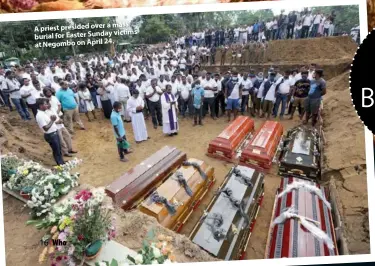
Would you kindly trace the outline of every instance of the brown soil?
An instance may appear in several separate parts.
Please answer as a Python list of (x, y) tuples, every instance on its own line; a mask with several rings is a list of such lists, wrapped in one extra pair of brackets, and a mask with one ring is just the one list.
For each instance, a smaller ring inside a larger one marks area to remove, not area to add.
[(370, 249), (369, 238), (368, 206), (367, 185), (365, 146), (364, 127), (362, 123), (359, 119), (352, 103), (349, 91), (349, 71), (329, 80), (327, 94), (324, 99), (324, 129), (326, 140), (325, 152), (327, 176), (335, 178), (338, 197), (338, 204), (344, 225), (345, 234), (348, 239), (348, 248), (350, 253), (355, 254), (368, 254)]
[[(129, 157), (129, 163), (119, 162), (112, 130), (109, 121), (100, 117), (97, 121), (89, 123), (83, 116), (82, 118), (88, 130), (77, 131), (72, 143), (79, 152), (78, 157), (84, 160), (82, 165), (75, 170), (81, 172), (81, 183), (97, 187), (107, 185), (126, 171), (165, 145), (174, 146), (187, 153), (188, 157), (204, 160), (215, 168), (216, 183), (206, 196), (199, 207), (182, 230), (183, 235), (188, 236), (232, 165), (205, 156), (208, 142), (218, 135), (227, 126), (226, 117), (215, 121), (206, 118), (203, 127), (193, 128), (191, 119), (181, 120), (180, 134), (172, 138), (165, 137), (160, 129), (154, 130), (151, 125), (151, 121), (146, 121), (151, 139), (146, 143), (133, 145), (134, 152)], [(337, 90), (348, 86), (347, 73), (327, 82), (329, 94), (325, 98), (325, 135), (327, 139), (326, 155), (328, 168), (337, 170), (349, 170), (359, 165), (364, 165), (364, 146), (363, 129), (354, 122), (360, 123), (351, 105), (349, 95)], [(364, 170), (358, 176), (343, 173), (338, 175), (333, 171), (329, 172), (337, 179), (340, 211), (344, 220), (346, 235), (351, 253), (369, 253), (368, 232), (367, 196), (366, 175)], [(21, 210), (22, 204), (13, 198), (4, 195), (4, 214), (7, 261), (9, 265), (19, 266), (26, 265), (37, 265), (38, 256), (41, 249), (39, 242), (42, 233), (38, 233), (35, 229), (24, 225), (28, 217), (26, 209)], [(12, 152), (24, 157), (38, 161), (48, 166), (54, 165), (48, 144), (43, 139), (40, 130), (33, 122), (20, 122), (16, 112), (9, 114), (2, 110), (4, 122), (0, 124), (0, 133), (1, 153)], [(181, 262), (213, 260), (184, 237), (160, 227), (153, 219), (137, 212), (125, 213), (117, 212), (119, 216), (118, 233), (118, 241), (135, 250), (139, 248), (147, 231), (155, 227), (157, 231), (174, 236), (176, 255)], [(276, 189), (280, 182), (275, 167), (266, 177), (264, 200), (247, 251), (247, 259), (263, 259)], [(282, 121), (285, 131), (290, 128), (299, 124), (299, 119), (293, 121), (287, 120)], [(129, 140), (133, 144), (133, 136), (130, 124), (126, 124)], [(257, 129), (264, 120), (256, 118), (255, 123)], [(344, 44), (340, 51), (345, 51), (348, 46)], [(345, 118), (344, 122), (337, 118)]]

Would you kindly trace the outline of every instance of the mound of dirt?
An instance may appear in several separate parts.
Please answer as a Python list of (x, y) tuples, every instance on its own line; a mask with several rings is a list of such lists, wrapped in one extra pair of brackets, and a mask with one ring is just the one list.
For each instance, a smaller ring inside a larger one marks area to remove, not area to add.
[(137, 251), (141, 248), (142, 242), (150, 230), (154, 230), (156, 234), (161, 234), (173, 237), (173, 242), (174, 252), (176, 259), (179, 263), (188, 262), (199, 262), (218, 261), (189, 240), (185, 235), (178, 234), (159, 225), (155, 218), (142, 213), (137, 210), (126, 212), (120, 209), (115, 210), (117, 225), (117, 234), (116, 241), (133, 250)]
[(266, 52), (265, 61), (268, 62), (311, 62), (317, 60), (323, 61), (342, 59), (347, 58), (351, 60), (357, 48), (357, 44), (348, 36), (340, 37), (316, 38), (310, 39), (286, 40), (279, 40), (270, 42)]
[(323, 116), (324, 122), (323, 126), (325, 135), (326, 143), (324, 153), (327, 172), (326, 173), (327, 177), (334, 180), (337, 191), (337, 196), (338, 208), (343, 222), (344, 235), (347, 240), (347, 247), (350, 254), (366, 254), (370, 253), (369, 232), (368, 207), (367, 182), (366, 165), (364, 128), (352, 104), (349, 88), (349, 72), (346, 72), (336, 77), (327, 81), (327, 94), (324, 98), (324, 103)]
[(51, 166), (55, 164), (51, 155), (50, 148), (43, 138), (43, 135), (34, 120), (28, 121), (24, 121), (20, 119), (16, 111), (10, 112), (6, 109), (0, 108), (0, 148), (1, 154), (12, 153), (22, 158), (35, 161), (47, 166)]
[(357, 114), (352, 104), (349, 88), (349, 72), (346, 72), (327, 82), (327, 94), (324, 98), (324, 107), (323, 111), (324, 119), (324, 129), (326, 141), (325, 153), (327, 168), (333, 170), (338, 170), (353, 166), (366, 164), (364, 127)]

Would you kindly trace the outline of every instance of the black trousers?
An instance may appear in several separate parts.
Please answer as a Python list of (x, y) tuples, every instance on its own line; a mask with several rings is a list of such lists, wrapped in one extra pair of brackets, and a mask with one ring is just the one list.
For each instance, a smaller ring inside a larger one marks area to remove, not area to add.
[(184, 118), (185, 116), (187, 111), (189, 110), (189, 113), (191, 113), (189, 103), (190, 103), (190, 99), (189, 98), (186, 100), (185, 100), (181, 97), (180, 96), (180, 101), (181, 111), (180, 111)]
[(250, 95), (242, 95), (241, 106), (241, 113), (243, 114), (245, 111), (246, 107), (248, 104)]
[(28, 108), (31, 109), (32, 112), (35, 118), (36, 118), (37, 111), (38, 107), (37, 109), (37, 104), (27, 104)]
[(225, 99), (224, 94), (223, 92), (219, 92), (216, 97), (215, 102), (215, 111), (216, 117), (219, 117), (219, 112), (221, 109), (221, 113), (224, 114), (225, 112)]
[(152, 118), (153, 125), (156, 126), (159, 124), (161, 127), (162, 123), (162, 117), (161, 104), (160, 100), (156, 102), (149, 101), (149, 105), (150, 111)]
[(44, 134), (44, 138), (49, 144), (52, 150), (53, 154), (53, 156), (58, 166), (59, 165), (63, 165), (64, 163), (62, 154), (61, 150), (61, 146), (58, 134), (56, 133), (58, 132), (55, 132), (51, 133), (46, 133)]
[(215, 113), (214, 109), (215, 103), (215, 97), (211, 97), (213, 98), (204, 98), (203, 103), (203, 117), (205, 117), (207, 115), (208, 111), (208, 109), (210, 109), (210, 113), (211, 117), (214, 117), (214, 113)]
[(307, 38), (308, 37), (309, 29), (311, 27), (307, 26), (304, 26), (302, 27), (301, 38)]
[(292, 39), (293, 39), (294, 31), (294, 23), (292, 24), (288, 24), (287, 29), (287, 39), (291, 38)]
[(194, 123), (197, 123), (197, 119), (198, 120), (200, 124), (202, 121), (202, 107), (198, 108), (194, 107)]

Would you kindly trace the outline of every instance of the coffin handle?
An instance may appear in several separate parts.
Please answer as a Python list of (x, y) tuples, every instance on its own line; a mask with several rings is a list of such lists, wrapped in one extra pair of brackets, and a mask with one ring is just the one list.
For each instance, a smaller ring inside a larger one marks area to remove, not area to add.
[(195, 162), (184, 161), (182, 164), (184, 166), (191, 166), (198, 171), (203, 179), (206, 180), (207, 178), (207, 176), (205, 172), (201, 169), (200, 165), (199, 165)]
[(162, 204), (165, 206), (169, 214), (170, 213), (172, 215), (176, 213), (176, 211), (175, 206), (168, 202), (168, 200), (164, 197), (160, 196), (157, 191), (156, 191), (151, 194), (150, 198), (153, 203)]
[(175, 176), (176, 181), (183, 187), (184, 187), (185, 190), (187, 194), (191, 197), (193, 196), (193, 193), (190, 187), (189, 187), (187, 182), (183, 175), (183, 173), (179, 171), (176, 171)]

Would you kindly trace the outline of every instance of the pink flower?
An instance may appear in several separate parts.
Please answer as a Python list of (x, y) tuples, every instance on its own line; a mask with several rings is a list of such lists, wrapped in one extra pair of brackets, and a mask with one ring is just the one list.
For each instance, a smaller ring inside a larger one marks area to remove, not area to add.
[(73, 254), (75, 250), (75, 249), (74, 245), (71, 245), (68, 250), (68, 254), (69, 256), (73, 255)]

